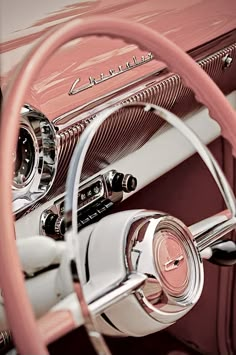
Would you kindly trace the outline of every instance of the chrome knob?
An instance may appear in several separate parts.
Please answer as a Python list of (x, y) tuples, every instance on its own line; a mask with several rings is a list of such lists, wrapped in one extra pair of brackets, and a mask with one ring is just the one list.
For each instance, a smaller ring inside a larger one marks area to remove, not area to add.
[(118, 192), (123, 191), (127, 193), (129, 193), (135, 190), (137, 186), (137, 180), (133, 175), (129, 174), (125, 174), (117, 172), (113, 177), (112, 180), (112, 189), (114, 192)]
[(129, 193), (135, 190), (137, 186), (137, 180), (134, 176), (130, 174), (126, 174), (123, 179), (122, 182), (122, 188), (124, 192)]

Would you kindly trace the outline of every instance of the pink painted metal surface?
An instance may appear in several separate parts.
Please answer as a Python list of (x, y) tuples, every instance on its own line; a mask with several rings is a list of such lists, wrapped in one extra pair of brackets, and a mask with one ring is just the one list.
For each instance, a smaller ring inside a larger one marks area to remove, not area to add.
[[(57, 24), (75, 18), (84, 18), (90, 15), (103, 14), (107, 16), (111, 15), (117, 18), (123, 18), (144, 24), (150, 28), (158, 31), (179, 45), (183, 50), (188, 51), (205, 43), (229, 31), (233, 30), (236, 26), (236, 2), (232, 0), (178, 0), (174, 1), (168, 0), (144, 0), (126, 1), (94, 0), (71, 3), (65, 0), (54, 2), (43, 1), (39, 2), (25, 0), (21, 1), (20, 8), (12, 12), (12, 7), (16, 7), (15, 1), (4, 0), (1, 5), (2, 20), (0, 49), (1, 55), (1, 86), (5, 87), (6, 83), (10, 80), (17, 64), (32, 46), (48, 29), (53, 27)], [(126, 45), (122, 41), (91, 37), (73, 41), (62, 49), (48, 62), (27, 91), (25, 101), (40, 109), (51, 119), (121, 87), (142, 76), (158, 70), (163, 64), (154, 60), (148, 63), (93, 87), (76, 95), (70, 96), (68, 94), (72, 84), (76, 79), (81, 78), (80, 85), (88, 84), (89, 77), (99, 78), (101, 73), (107, 74), (110, 69), (117, 69), (119, 65), (125, 66), (129, 60), (132, 64), (134, 54), (139, 61), (142, 54), (148, 54), (141, 51), (131, 43)]]
[[(129, 43), (133, 41), (142, 47), (150, 48), (154, 55), (162, 60), (166, 60), (167, 64), (181, 75), (188, 86), (193, 89), (198, 99), (207, 106), (214, 117), (221, 125), (224, 133), (228, 138), (236, 153), (236, 118), (235, 113), (218, 88), (192, 59), (172, 43), (159, 34), (146, 27), (125, 21), (101, 17), (79, 22), (75, 20), (54, 31), (42, 40), (39, 45), (26, 59), (12, 82), (4, 102), (0, 135), (0, 166), (5, 166), (0, 171), (0, 200), (5, 202), (3, 207), (0, 203), (0, 222), (2, 230), (0, 241), (0, 255), (1, 285), (5, 298), (5, 302), (8, 319), (19, 351), (23, 354), (35, 353), (43, 354), (47, 353), (41, 337), (37, 332), (37, 328), (25, 289), (14, 239), (14, 220), (11, 212), (12, 206), (11, 202), (12, 196), (11, 184), (13, 173), (12, 152), (16, 146), (19, 126), (19, 114), (24, 98), (25, 91), (31, 86), (33, 79), (43, 65), (52, 54), (65, 43), (80, 36), (84, 36), (96, 34), (105, 35), (112, 37), (121, 37)], [(20, 322), (24, 319), (24, 323)]]

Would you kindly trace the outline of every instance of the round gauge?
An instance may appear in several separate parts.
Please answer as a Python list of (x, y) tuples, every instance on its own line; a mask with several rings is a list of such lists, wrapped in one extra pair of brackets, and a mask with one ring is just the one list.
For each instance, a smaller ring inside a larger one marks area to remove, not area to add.
[(15, 159), (15, 167), (13, 180), (15, 187), (23, 187), (31, 180), (32, 174), (34, 168), (35, 160), (35, 151), (34, 142), (32, 137), (29, 131), (25, 128), (20, 128), (18, 141)]
[(168, 230), (159, 230), (156, 235), (154, 241), (154, 253), (156, 266), (159, 272), (162, 283), (164, 288), (168, 290), (168, 293), (174, 296), (179, 296), (184, 293), (188, 285), (189, 275), (189, 271), (188, 258), (183, 244), (179, 238)]

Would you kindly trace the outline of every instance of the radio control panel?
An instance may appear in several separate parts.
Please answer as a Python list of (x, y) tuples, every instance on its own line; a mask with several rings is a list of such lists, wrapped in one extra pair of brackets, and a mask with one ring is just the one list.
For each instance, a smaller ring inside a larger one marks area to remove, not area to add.
[[(123, 198), (123, 192), (129, 193), (135, 190), (137, 186), (137, 179), (130, 174), (126, 174), (120, 173), (115, 170), (111, 170), (104, 174), (97, 176), (86, 183), (80, 186), (78, 195), (77, 214), (77, 225), (79, 230), (88, 225), (97, 221), (109, 212), (114, 205), (119, 203)], [(42, 213), (40, 221), (40, 230), (41, 234), (46, 235), (58, 240), (63, 239), (65, 232), (64, 209), (64, 197), (55, 201), (53, 205)]]

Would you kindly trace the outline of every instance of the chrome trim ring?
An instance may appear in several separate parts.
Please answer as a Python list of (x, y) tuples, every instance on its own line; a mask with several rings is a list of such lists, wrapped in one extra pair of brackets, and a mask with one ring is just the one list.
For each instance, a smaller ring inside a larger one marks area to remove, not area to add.
[(20, 128), (26, 130), (32, 140), (34, 147), (34, 162), (33, 162), (30, 174), (22, 184), (18, 184), (13, 181), (12, 185), (13, 197), (13, 212), (17, 214), (43, 197), (48, 192), (52, 185), (54, 180), (57, 167), (58, 156), (57, 139), (54, 127), (46, 117), (39, 111), (25, 104), (21, 111), (20, 124)]
[[(145, 284), (138, 289), (135, 293), (137, 299), (149, 316), (164, 324), (172, 323), (170, 319), (174, 316), (178, 319), (195, 305), (199, 298), (203, 289), (204, 279), (203, 265), (195, 241), (188, 228), (178, 219), (168, 215), (164, 215), (159, 212), (142, 211), (132, 221), (129, 226), (129, 231), (127, 235), (125, 251), (125, 261), (128, 274), (135, 272), (143, 274), (147, 276)], [(167, 240), (171, 237), (171, 241)], [(164, 268), (168, 265), (168, 269)]]

